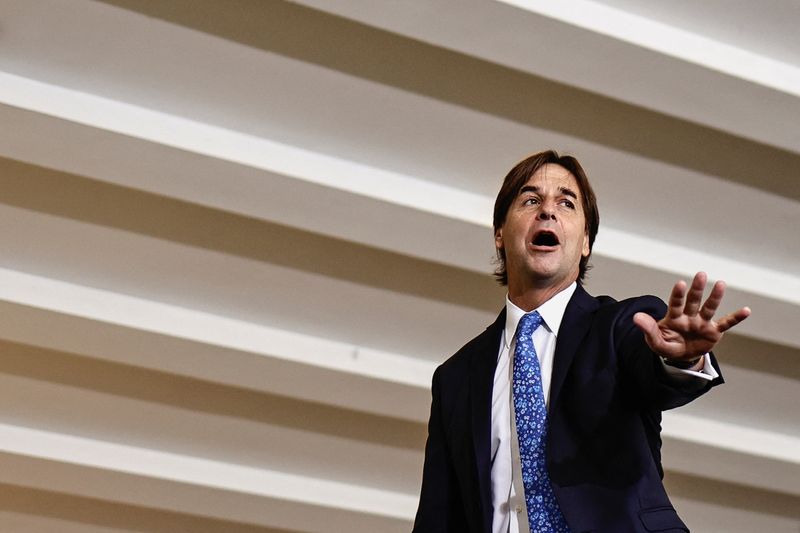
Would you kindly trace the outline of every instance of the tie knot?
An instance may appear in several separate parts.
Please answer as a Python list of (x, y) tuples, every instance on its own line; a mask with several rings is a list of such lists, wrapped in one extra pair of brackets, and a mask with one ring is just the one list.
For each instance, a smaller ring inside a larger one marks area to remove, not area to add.
[(536, 329), (542, 324), (543, 320), (538, 311), (534, 311), (534, 312), (523, 315), (519, 322), (517, 330), (517, 338), (521, 335), (531, 336)]

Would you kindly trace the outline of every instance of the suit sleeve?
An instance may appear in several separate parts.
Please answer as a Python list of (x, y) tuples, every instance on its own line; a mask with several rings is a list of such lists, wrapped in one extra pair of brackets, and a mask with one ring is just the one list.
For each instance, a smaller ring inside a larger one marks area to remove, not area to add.
[(413, 530), (413, 533), (441, 533), (458, 530), (458, 515), (453, 512), (461, 507), (455, 475), (445, 433), (442, 413), (443, 409), (441, 394), (441, 368), (434, 373), (432, 384), (432, 402), (429, 422), (420, 499)]
[[(633, 322), (633, 315), (638, 312), (644, 312), (659, 320), (666, 312), (666, 306), (663, 301), (653, 296), (645, 296), (631, 301), (619, 318), (615, 327), (615, 334), (620, 366), (624, 379), (626, 391), (640, 406), (665, 410), (685, 405), (706, 392), (712, 387), (723, 382), (721, 375), (716, 379), (699, 384), (695, 382), (676, 378), (667, 372), (658, 355), (652, 352), (644, 339), (644, 335)], [(712, 353), (711, 358), (715, 369), (719, 370)]]

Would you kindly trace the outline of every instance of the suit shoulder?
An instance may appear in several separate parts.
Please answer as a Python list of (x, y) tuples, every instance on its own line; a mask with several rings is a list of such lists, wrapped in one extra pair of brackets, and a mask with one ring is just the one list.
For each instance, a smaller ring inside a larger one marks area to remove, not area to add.
[(664, 316), (667, 308), (666, 304), (658, 297), (651, 295), (643, 295), (624, 299), (619, 301), (609, 296), (601, 296), (597, 297), (599, 304), (598, 314), (609, 316), (631, 316), (638, 312), (644, 312), (659, 319)]

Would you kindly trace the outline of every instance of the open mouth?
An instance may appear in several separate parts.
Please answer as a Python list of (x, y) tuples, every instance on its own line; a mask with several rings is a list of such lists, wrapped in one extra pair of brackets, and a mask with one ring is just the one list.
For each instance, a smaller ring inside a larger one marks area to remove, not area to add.
[(547, 230), (541, 230), (536, 232), (531, 243), (535, 246), (551, 247), (558, 246), (560, 243), (558, 238), (556, 234), (551, 231)]

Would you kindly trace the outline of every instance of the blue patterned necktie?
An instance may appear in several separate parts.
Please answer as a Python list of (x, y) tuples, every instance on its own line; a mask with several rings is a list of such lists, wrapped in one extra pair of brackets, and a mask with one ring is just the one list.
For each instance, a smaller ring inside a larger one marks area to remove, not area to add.
[(542, 385), (540, 367), (537, 355), (532, 339), (533, 332), (542, 324), (542, 318), (537, 311), (522, 316), (517, 328), (513, 375), (513, 398), (522, 469), (522, 475), (528, 519), (531, 533), (569, 533), (569, 529), (556, 501), (547, 470), (545, 457), (547, 430), (547, 414)]

